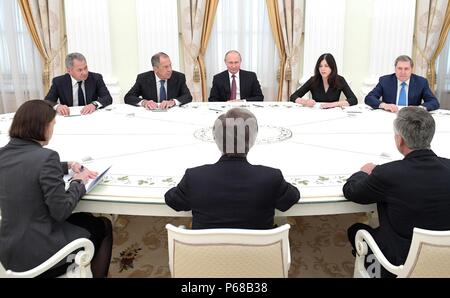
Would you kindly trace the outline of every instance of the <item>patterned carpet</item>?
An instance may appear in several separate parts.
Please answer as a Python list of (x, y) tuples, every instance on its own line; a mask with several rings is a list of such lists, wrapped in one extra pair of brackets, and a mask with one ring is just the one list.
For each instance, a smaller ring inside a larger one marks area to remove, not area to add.
[[(287, 222), (291, 224), (290, 235), (291, 256), (292, 261), (288, 277), (349, 277), (353, 276), (354, 258), (351, 253), (351, 247), (347, 239), (346, 230), (351, 224), (367, 220), (366, 214), (347, 214), (345, 215), (313, 216), (305, 217), (289, 217)], [(189, 226), (190, 218), (147, 217), (135, 216), (119, 216), (115, 224), (113, 252), (109, 275), (113, 277), (170, 277), (168, 262), (166, 223)]]

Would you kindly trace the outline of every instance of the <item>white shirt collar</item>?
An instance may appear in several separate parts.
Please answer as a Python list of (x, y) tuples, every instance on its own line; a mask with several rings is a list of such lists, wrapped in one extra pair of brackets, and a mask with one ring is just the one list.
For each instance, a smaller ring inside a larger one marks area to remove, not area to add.
[[(397, 83), (398, 87), (401, 87), (401, 85), (403, 82), (397, 79)], [(410, 82), (410, 80), (409, 78), (406, 82), (405, 80), (406, 86), (407, 87), (408, 87)]]
[(71, 76), (70, 75), (71, 79), (72, 85), (73, 86), (77, 85), (78, 81), (76, 79)]
[[(158, 82), (162, 81), (162, 79), (159, 78), (155, 72), (155, 77), (157, 82), (160, 83)], [(165, 81), (167, 82), (167, 80), (164, 80)]]
[[(234, 74), (237, 80), (238, 78), (239, 80), (239, 75), (240, 71), (239, 71), (235, 74)], [(233, 73), (232, 75), (232, 73), (228, 71), (229, 78), (231, 81), (232, 78)]]

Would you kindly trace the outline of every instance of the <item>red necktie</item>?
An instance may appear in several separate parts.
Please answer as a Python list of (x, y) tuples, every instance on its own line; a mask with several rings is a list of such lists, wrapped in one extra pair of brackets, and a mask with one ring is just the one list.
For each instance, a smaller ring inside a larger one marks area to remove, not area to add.
[(230, 100), (232, 100), (236, 99), (237, 88), (236, 84), (235, 75), (232, 75), (232, 79), (231, 90)]

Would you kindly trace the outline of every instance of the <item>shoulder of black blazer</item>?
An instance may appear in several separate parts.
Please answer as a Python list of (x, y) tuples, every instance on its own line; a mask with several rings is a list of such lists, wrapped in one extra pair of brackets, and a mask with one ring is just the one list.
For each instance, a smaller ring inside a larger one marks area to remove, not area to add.
[(156, 75), (155, 77), (154, 71), (149, 71), (142, 73), (138, 74), (137, 79), (138, 80), (156, 80)]
[(104, 78), (103, 77), (101, 74), (93, 72), (89, 72), (89, 74), (87, 80), (90, 80), (97, 81)]
[(227, 81), (227, 82), (229, 81), (228, 70), (226, 70), (224, 71), (219, 73), (215, 75), (213, 79), (217, 81)]
[[(72, 86), (71, 77), (67, 72), (66, 74), (59, 76), (58, 76), (53, 79), (53, 83), (59, 86), (63, 86), (69, 84), (67, 85)], [(86, 81), (92, 82), (96, 82), (100, 79), (102, 79), (102, 75), (98, 73), (93, 72), (89, 72)]]
[(244, 77), (247, 78), (252, 77), (256, 78), (257, 77), (255, 72), (243, 70), (241, 68), (240, 73), (240, 77)]
[(58, 76), (53, 78), (53, 84), (57, 85), (59, 88), (59, 86), (63, 86), (69, 84), (71, 87), (71, 77), (67, 72), (66, 74)]
[(173, 81), (180, 81), (184, 78), (185, 81), (185, 75), (183, 73), (175, 71), (173, 71), (170, 79), (168, 80)]

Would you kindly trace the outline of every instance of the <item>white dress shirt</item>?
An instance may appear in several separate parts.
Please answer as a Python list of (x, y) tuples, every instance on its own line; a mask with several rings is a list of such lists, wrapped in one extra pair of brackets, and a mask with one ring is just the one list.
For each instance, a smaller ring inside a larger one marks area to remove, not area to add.
[[(396, 105), (398, 105), (399, 97), (402, 86), (401, 85), (403, 82), (399, 80), (397, 80), (397, 90)], [(406, 106), (408, 106), (408, 100), (409, 86), (410, 80), (409, 78), (406, 82), (405, 80), (406, 86), (405, 84), (406, 100)]]
[[(73, 97), (73, 106), (79, 106), (78, 97), (78, 87), (79, 89), (78, 81), (76, 80), (71, 76), (72, 87)], [(81, 86), (84, 96), (86, 104), (87, 104), (87, 102), (85, 90), (85, 81), (83, 81), (81, 85)]]

